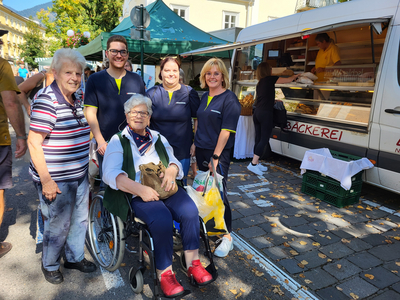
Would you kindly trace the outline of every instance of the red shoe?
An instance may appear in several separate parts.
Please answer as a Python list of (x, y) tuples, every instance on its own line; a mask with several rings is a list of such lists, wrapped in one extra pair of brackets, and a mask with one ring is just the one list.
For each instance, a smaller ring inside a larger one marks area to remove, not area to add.
[(194, 260), (192, 261), (192, 265), (188, 270), (188, 275), (189, 279), (192, 275), (197, 284), (201, 285), (205, 285), (211, 282), (213, 279), (211, 274), (205, 270), (200, 261), (201, 260)]
[(180, 295), (184, 293), (184, 288), (180, 285), (176, 279), (175, 274), (173, 274), (171, 270), (169, 270), (161, 274), (161, 280), (160, 282), (161, 288), (163, 292), (166, 297), (174, 297)]

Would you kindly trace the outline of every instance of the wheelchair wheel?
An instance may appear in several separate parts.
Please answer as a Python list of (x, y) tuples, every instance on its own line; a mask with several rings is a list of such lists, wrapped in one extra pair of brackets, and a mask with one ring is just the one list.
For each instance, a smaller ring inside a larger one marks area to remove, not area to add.
[(103, 194), (99, 194), (94, 196), (91, 203), (89, 211), (89, 236), (91, 248), (95, 258), (102, 267), (111, 272), (116, 270), (120, 265), (123, 259), (125, 249), (124, 232), (124, 225), (119, 217), (115, 217), (104, 208), (102, 202)]
[(182, 268), (186, 273), (187, 271), (187, 267), (185, 257), (184, 252), (183, 250), (180, 256), (180, 263)]
[(142, 271), (139, 269), (135, 272), (134, 266), (130, 269), (129, 276), (130, 285), (134, 293), (138, 294), (142, 292), (143, 291), (144, 281)]

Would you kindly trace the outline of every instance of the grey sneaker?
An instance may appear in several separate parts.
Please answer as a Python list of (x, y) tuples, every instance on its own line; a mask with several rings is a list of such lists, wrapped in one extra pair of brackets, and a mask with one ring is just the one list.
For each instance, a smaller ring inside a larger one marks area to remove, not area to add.
[(248, 170), (256, 174), (257, 175), (263, 175), (263, 173), (258, 167), (258, 165), (253, 166), (250, 162), (249, 165), (247, 167)]
[(231, 240), (230, 240), (226, 237), (222, 237), (221, 242), (214, 252), (214, 255), (218, 257), (226, 257), (231, 250), (233, 250), (233, 239), (231, 235)]

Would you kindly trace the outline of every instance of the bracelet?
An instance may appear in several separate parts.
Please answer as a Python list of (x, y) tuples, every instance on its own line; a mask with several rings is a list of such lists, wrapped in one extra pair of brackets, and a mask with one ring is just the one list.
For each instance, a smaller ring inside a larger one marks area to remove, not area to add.
[(168, 165), (171, 166), (172, 166), (176, 168), (178, 173), (179, 173), (179, 169), (177, 165), (173, 164)]
[(27, 136), (26, 135), (24, 136), (16, 136), (17, 139), (27, 140)]

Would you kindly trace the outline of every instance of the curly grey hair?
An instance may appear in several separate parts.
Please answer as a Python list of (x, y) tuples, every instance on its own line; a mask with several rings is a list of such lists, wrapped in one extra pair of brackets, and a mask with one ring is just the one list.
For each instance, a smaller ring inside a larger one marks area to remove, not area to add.
[(147, 106), (147, 110), (150, 116), (152, 115), (152, 104), (151, 99), (140, 94), (134, 94), (131, 98), (124, 103), (124, 110), (125, 114), (128, 114), (131, 110), (132, 109), (137, 106), (143, 104)]
[(56, 70), (56, 72), (60, 72), (62, 67), (65, 62), (74, 64), (80, 68), (83, 71), (86, 66), (86, 61), (82, 54), (75, 50), (68, 48), (61, 48), (55, 52), (53, 58), (50, 69), (52, 70)]

